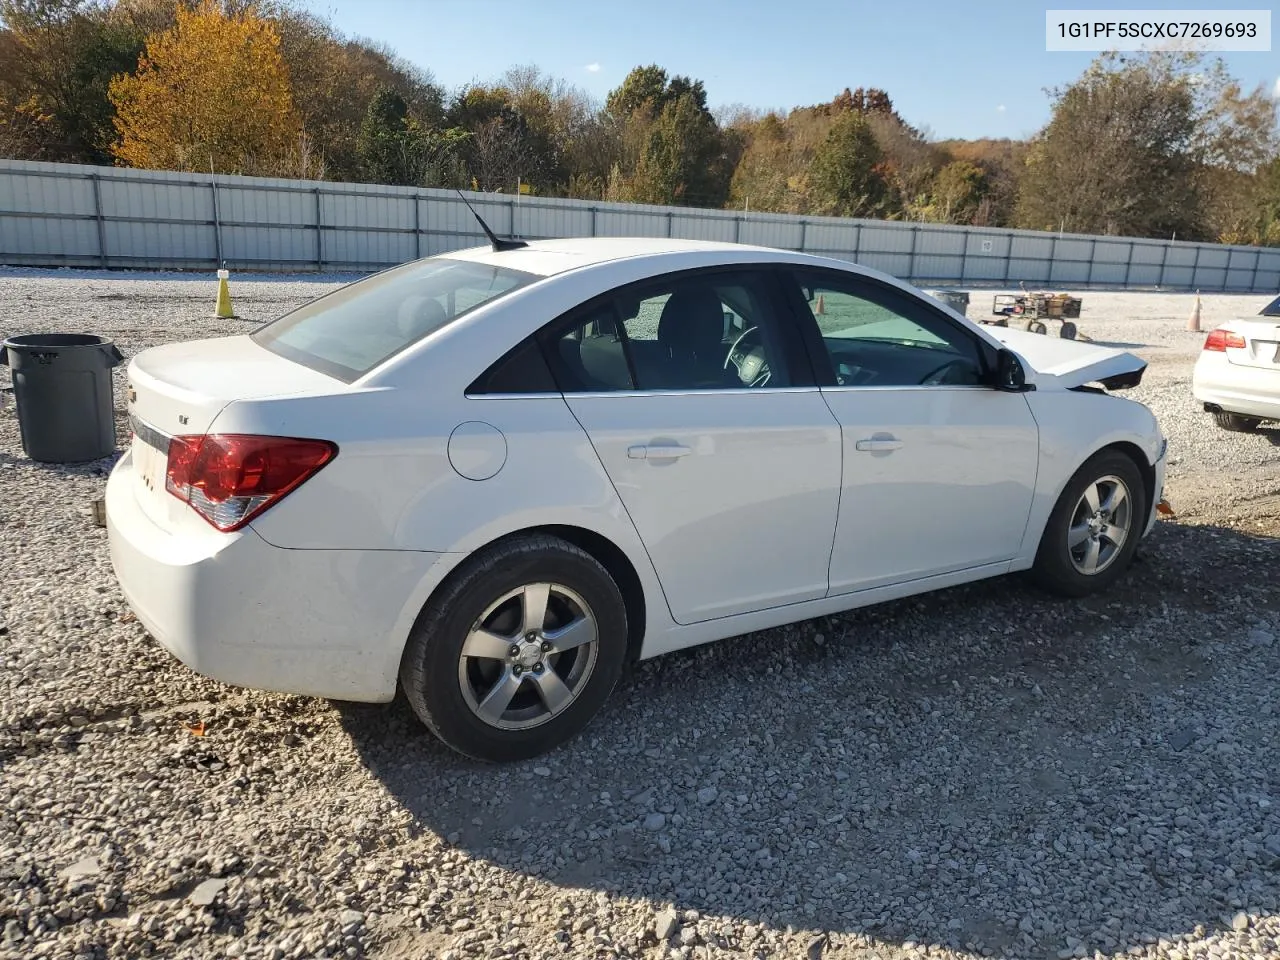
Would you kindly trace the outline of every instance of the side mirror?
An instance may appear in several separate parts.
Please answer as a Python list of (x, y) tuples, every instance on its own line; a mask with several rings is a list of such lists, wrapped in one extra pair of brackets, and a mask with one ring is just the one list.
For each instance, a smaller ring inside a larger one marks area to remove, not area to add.
[(997, 356), (994, 387), (999, 390), (1009, 392), (1024, 392), (1035, 388), (1026, 383), (1025, 369), (1016, 354), (1006, 348), (998, 350)]

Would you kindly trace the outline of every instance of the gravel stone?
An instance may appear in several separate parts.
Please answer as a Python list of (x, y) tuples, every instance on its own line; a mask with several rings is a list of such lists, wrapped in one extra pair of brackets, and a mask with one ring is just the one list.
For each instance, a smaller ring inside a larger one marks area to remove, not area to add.
[(655, 935), (659, 941), (665, 941), (672, 937), (679, 928), (679, 919), (674, 909), (669, 908), (657, 913), (654, 922), (654, 929)]
[[(1068, 603), (1044, 597), (1013, 576), (756, 633), (636, 664), (588, 731), (536, 765), (480, 766), (441, 750), (403, 704), (353, 705), (232, 688), (198, 676), (165, 653), (130, 612), (112, 575), (106, 537), (84, 508), (101, 496), (112, 462), (37, 466), (23, 455), (12, 402), (0, 412), (0, 960), (176, 958), (639, 958), (807, 957), (816, 943), (835, 960), (1116, 958), (1249, 960), (1280, 957), (1280, 762), (1275, 679), (1280, 672), (1280, 428), (1233, 435), (1217, 429), (1189, 395), (1190, 370), (1204, 337), (1184, 331), (1190, 296), (1085, 291), (1080, 330), (1097, 342), (1134, 350), (1150, 362), (1142, 384), (1125, 394), (1152, 406), (1169, 438), (1168, 494), (1178, 518), (1158, 522), (1132, 571), (1108, 594)], [(239, 333), (336, 286), (337, 277), (231, 277), (237, 320), (215, 320), (213, 276), (0, 269), (0, 334), (82, 330), (113, 337), (127, 355), (170, 340)], [(1203, 295), (1203, 328), (1259, 310), (1268, 298)], [(117, 435), (127, 445), (123, 370), (116, 371)], [(205, 907), (191, 901), (205, 883), (220, 887)], [(988, 309), (990, 291), (973, 294), (971, 316)], [(97, 867), (74, 878), (65, 871), (91, 859)]]
[(227, 885), (228, 880), (220, 878), (210, 878), (196, 886), (188, 898), (189, 902), (196, 906), (207, 906), (213, 903), (217, 897)]

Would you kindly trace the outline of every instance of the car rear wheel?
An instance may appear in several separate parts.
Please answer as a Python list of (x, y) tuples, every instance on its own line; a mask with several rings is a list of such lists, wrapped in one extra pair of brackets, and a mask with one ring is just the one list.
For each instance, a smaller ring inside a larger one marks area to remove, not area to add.
[(424, 610), (409, 639), (400, 670), (401, 685), (415, 713), (448, 746), (475, 759), (496, 762), (525, 759), (554, 748), (580, 731), (603, 705), (622, 672), (627, 646), (627, 616), (621, 592), (604, 567), (589, 554), (564, 540), (546, 535), (529, 535), (502, 542), (465, 562)]
[(1260, 423), (1259, 419), (1224, 411), (1217, 411), (1212, 414), (1215, 421), (1220, 428), (1234, 432), (1251, 432), (1256, 430)]
[(1107, 588), (1118, 579), (1129, 564), (1145, 526), (1147, 515), (1146, 496), (1140, 472), (1131, 458), (1117, 450), (1107, 450), (1095, 455), (1082, 466), (1067, 485), (1048, 520), (1032, 572), (1035, 579), (1046, 590), (1063, 596), (1080, 597)]

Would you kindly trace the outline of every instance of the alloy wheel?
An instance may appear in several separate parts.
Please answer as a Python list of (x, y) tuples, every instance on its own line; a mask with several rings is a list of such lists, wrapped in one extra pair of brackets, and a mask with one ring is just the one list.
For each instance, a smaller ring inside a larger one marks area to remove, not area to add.
[(1067, 547), (1075, 570), (1083, 575), (1091, 576), (1101, 573), (1116, 560), (1131, 532), (1133, 500), (1124, 481), (1117, 476), (1107, 475), (1094, 481), (1085, 488), (1073, 512), (1067, 536)]
[(500, 730), (520, 730), (535, 727), (561, 714), (584, 689), (594, 669), (598, 653), (598, 629), (595, 615), (580, 595), (563, 585), (545, 582), (529, 583), (505, 594), (489, 605), (468, 632), (458, 663), (458, 679), (465, 702), (479, 719)]

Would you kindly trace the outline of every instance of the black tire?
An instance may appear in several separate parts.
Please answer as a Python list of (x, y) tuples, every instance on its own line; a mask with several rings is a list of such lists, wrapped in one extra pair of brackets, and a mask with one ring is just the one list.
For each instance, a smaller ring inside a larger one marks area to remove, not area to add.
[(1060, 338), (1074, 340), (1078, 331), (1075, 323), (1068, 321), (1063, 321), (1060, 330)]
[[(502, 541), (463, 563), (424, 608), (407, 642), (400, 669), (400, 683), (414, 712), (446, 746), (475, 759), (490, 762), (516, 761), (542, 754), (570, 739), (589, 723), (609, 696), (620, 676), (626, 660), (628, 623), (625, 605), (618, 587), (604, 567), (587, 552), (555, 536), (534, 534)], [(460, 674), (463, 646), (477, 620), (503, 595), (533, 582), (561, 585), (578, 595), (596, 621), (596, 656), (573, 700), (559, 713), (526, 729), (501, 729), (482, 719), (468, 703)]]
[[(1067, 597), (1082, 597), (1108, 588), (1121, 577), (1131, 561), (1147, 522), (1149, 503), (1142, 475), (1132, 458), (1117, 450), (1104, 450), (1090, 458), (1075, 474), (1065, 487), (1046, 524), (1031, 575), (1039, 586), (1052, 593)], [(1131, 504), (1127, 535), (1105, 567), (1092, 574), (1083, 573), (1077, 566), (1068, 543), (1069, 532), (1086, 489), (1105, 477), (1115, 477), (1124, 483)]]
[(1042, 321), (1035, 320), (1028, 323), (1028, 330), (1033, 333), (1041, 335), (1047, 334), (1047, 326)]
[(1218, 411), (1213, 413), (1214, 420), (1220, 428), (1234, 432), (1255, 432), (1261, 423), (1259, 419), (1224, 411)]

